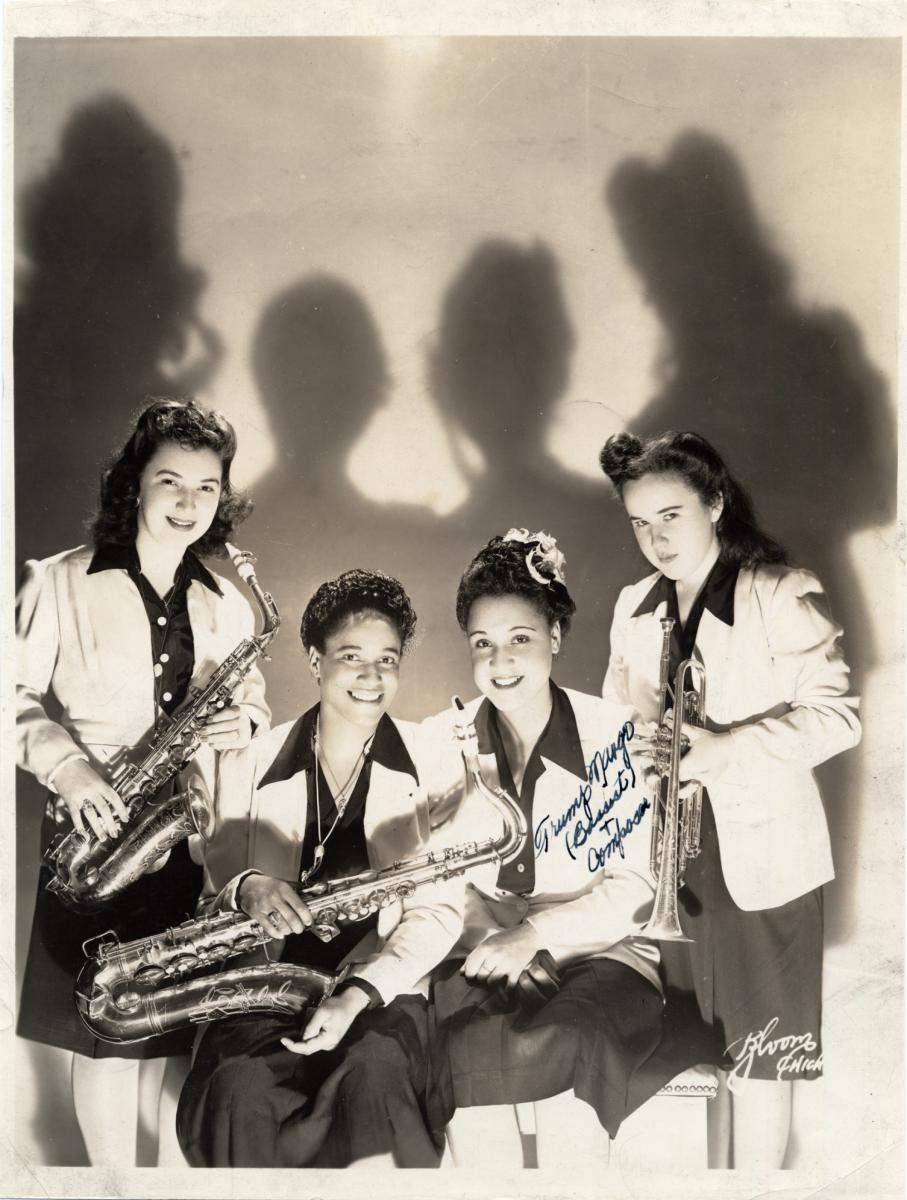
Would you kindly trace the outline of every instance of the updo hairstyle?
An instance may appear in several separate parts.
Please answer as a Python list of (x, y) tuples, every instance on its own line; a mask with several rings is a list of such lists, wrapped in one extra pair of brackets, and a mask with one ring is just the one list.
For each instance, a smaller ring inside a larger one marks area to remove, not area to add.
[(723, 508), (716, 527), (721, 557), (724, 561), (750, 569), (761, 563), (782, 563), (786, 561), (785, 549), (759, 527), (753, 503), (745, 489), (732, 476), (718, 453), (706, 439), (694, 432), (667, 432), (643, 439), (627, 432), (610, 437), (600, 453), (600, 465), (622, 501), (625, 485), (649, 475), (675, 475), (685, 481), (707, 508), (722, 500)]
[(308, 602), (301, 623), (301, 639), (306, 650), (313, 648), (320, 653), (324, 652), (327, 639), (340, 628), (350, 616), (374, 613), (387, 619), (398, 631), (402, 649), (406, 649), (413, 637), (417, 618), (410, 600), (401, 584), (395, 579), (381, 572), (352, 569), (329, 581), (322, 583)]
[(563, 556), (557, 549), (555, 539), (546, 533), (529, 534), (524, 530), (511, 530), (509, 535), (493, 537), (471, 562), (462, 575), (456, 595), (456, 615), (460, 628), (466, 632), (471, 606), (482, 597), (515, 595), (529, 601), (548, 622), (549, 628), (559, 621), (562, 638), (567, 636), (576, 606), (563, 581)]

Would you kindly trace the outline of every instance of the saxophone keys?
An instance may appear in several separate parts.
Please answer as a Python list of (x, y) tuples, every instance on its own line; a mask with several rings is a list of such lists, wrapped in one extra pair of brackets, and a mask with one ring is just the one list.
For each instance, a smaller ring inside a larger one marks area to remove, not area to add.
[(147, 983), (153, 985), (160, 981), (167, 973), (164, 968), (152, 964), (136, 969), (134, 975), (136, 982)]

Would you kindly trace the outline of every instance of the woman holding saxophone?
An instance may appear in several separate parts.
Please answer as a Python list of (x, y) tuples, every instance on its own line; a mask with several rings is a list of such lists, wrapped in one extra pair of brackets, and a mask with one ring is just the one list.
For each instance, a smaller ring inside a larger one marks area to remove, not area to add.
[[(518, 800), (530, 833), (514, 861), (470, 873), (463, 936), (438, 975), (433, 994), (438, 1027), (436, 1048), (441, 1079), (447, 1079), (445, 1119), (458, 1107), (455, 1137), (488, 1139), (489, 1106), (555, 1098), (537, 1107), (540, 1167), (603, 1160), (607, 1145), (601, 1127), (613, 1134), (630, 1108), (629, 1080), (660, 1042), (663, 1009), (657, 945), (638, 935), (651, 910), (653, 891), (648, 869), (650, 806), (646, 784), (634, 760), (635, 714), (631, 707), (558, 687), (550, 676), (576, 608), (565, 584), (563, 558), (550, 534), (513, 529), (490, 540), (463, 572), (456, 598), (457, 619), (466, 635), (478, 697), (466, 708), (477, 729), (482, 772)], [(422, 726), (434, 762), (431, 789), (455, 798), (456, 764), (449, 716), (443, 712)], [(549, 1137), (551, 1108), (561, 1109), (560, 1093), (572, 1093), (586, 1104), (569, 1103), (570, 1141)], [(480, 831), (489, 818), (465, 796), (451, 826)], [(511, 1166), (523, 1165), (516, 1140)]]
[[(202, 683), (255, 625), (249, 605), (232, 584), (209, 571), (197, 555), (223, 553), (224, 543), (250, 506), (230, 485), (230, 468), (237, 448), (233, 429), (221, 415), (181, 400), (155, 400), (140, 415), (127, 442), (102, 477), (99, 509), (91, 527), (92, 543), (27, 565), (17, 600), (17, 762), (51, 792), (41, 838), (50, 843), (56, 820), (92, 837), (115, 836), (128, 811), (108, 777), (116, 756), (147, 744), (157, 721), (173, 713), (196, 683)], [(145, 1042), (124, 1050), (94, 1039), (81, 1024), (73, 999), (73, 984), (82, 960), (82, 942), (112, 928), (127, 939), (185, 919), (194, 909), (202, 879), (183, 842), (157, 872), (146, 876), (98, 914), (71, 912), (46, 888), (52, 877), (46, 865), (42, 870), (20, 1004), (19, 1036), (72, 1051), (72, 1099), (92, 1166), (135, 1166), (140, 1084), (160, 1098), (159, 1158), (176, 1166), (181, 1160), (171, 1129), (184, 1060), (171, 1060), (169, 1081), (163, 1081), (168, 1057), (187, 1053), (192, 1041), (183, 1035)], [(233, 702), (209, 718), (202, 736), (215, 752), (247, 744), (253, 727), (268, 728), (261, 673), (252, 666)]]
[(429, 1085), (426, 985), (420, 982), (452, 947), (462, 924), (462, 878), (432, 882), (361, 919), (332, 930), (334, 938), (322, 944), (309, 931), (314, 917), (298, 891), (388, 867), (423, 853), (429, 837), (429, 809), (415, 762), (417, 729), (387, 715), (397, 691), (402, 656), (412, 636), (417, 618), (400, 583), (377, 572), (352, 570), (320, 586), (305, 609), (300, 632), (320, 701), (291, 724), (280, 726), (239, 753), (224, 756), (219, 769), (214, 835), (205, 847), (205, 911), (242, 910), (276, 941), (280, 960), (332, 972), (349, 963), (350, 973), (307, 1019), (301, 1031), (294, 1015), (246, 1015), (219, 1021), (204, 1029), (179, 1107), (179, 1139), (192, 1165), (243, 1167), (363, 1167), (392, 1156), (398, 1166), (434, 1166), (439, 1163), (444, 1134), (426, 1126), (424, 1095)]
[[(810, 572), (787, 567), (782, 549), (759, 529), (750, 501), (711, 445), (696, 433), (669, 433), (643, 440), (626, 433), (610, 438), (600, 460), (626, 511), (643, 554), (657, 572), (622, 591), (615, 609), (604, 697), (633, 705), (648, 719), (658, 719), (659, 663), (663, 638), (670, 636), (669, 680), (682, 660), (693, 657), (703, 664), (707, 681), (704, 728), (683, 724), (690, 747), (680, 761), (680, 780), (702, 783), (701, 851), (688, 867), (679, 898), (679, 919), (687, 936), (700, 1012), (726, 1047), (716, 1121), (710, 1123), (710, 1157), (713, 1167), (782, 1167), (789, 1138), (793, 1081), (821, 1075), (822, 885), (834, 877), (826, 818), (811, 769), (860, 740), (857, 706), (840, 646), (841, 629), (832, 620), (820, 582)], [(674, 626), (664, 635), (662, 618), (673, 618)]]

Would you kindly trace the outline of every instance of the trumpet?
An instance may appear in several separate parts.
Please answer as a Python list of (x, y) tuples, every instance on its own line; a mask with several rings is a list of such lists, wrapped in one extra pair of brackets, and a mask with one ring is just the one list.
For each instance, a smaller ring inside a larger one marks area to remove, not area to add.
[(690, 744), (682, 729), (683, 722), (702, 728), (705, 719), (706, 675), (702, 663), (690, 658), (681, 661), (676, 671), (673, 683), (674, 718), (670, 726), (665, 721), (670, 687), (670, 646), (674, 618), (663, 618), (661, 622), (663, 634), (660, 668), (660, 693), (658, 726), (655, 738), (656, 795), (653, 810), (650, 868), (656, 880), (655, 899), (652, 914), (642, 932), (651, 938), (668, 941), (692, 941), (683, 933), (678, 916), (678, 891), (683, 884), (686, 867), (699, 854), (702, 801), (702, 785), (695, 782), (688, 796), (680, 797), (680, 761)]

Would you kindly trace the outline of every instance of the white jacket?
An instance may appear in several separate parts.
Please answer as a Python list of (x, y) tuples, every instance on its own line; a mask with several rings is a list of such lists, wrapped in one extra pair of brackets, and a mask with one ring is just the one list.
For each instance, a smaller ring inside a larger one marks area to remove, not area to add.
[[(308, 770), (259, 785), (289, 738), (298, 736), (300, 721), (281, 725), (263, 736), (256, 736), (246, 750), (225, 752), (219, 757), (212, 837), (203, 847), (205, 877), (200, 908), (203, 912), (231, 907), (236, 877), (251, 868), (291, 883), (299, 879), (308, 805)], [(427, 992), (427, 975), (451, 949), (462, 927), (464, 886), (462, 877), (419, 887), (412, 897), (379, 910), (377, 933), (368, 934), (344, 961), (357, 964), (355, 975), (373, 985), (387, 1004), (400, 993)], [(378, 870), (429, 850), (430, 824), (427, 796), (412, 770), (417, 726), (384, 718), (378, 728), (389, 751), (382, 756), (378, 734), (373, 742), (370, 780), (363, 818), (370, 868)], [(282, 944), (275, 938), (274, 950)]]
[[(655, 891), (649, 867), (652, 812), (649, 791), (640, 771), (630, 770), (635, 712), (628, 706), (606, 702), (597, 697), (562, 688), (573, 715), (579, 739), (579, 759), (565, 755), (566, 766), (542, 756), (543, 770), (535, 785), (532, 814), (535, 880), (531, 895), (508, 904), (522, 906), (523, 918), (532, 924), (555, 959), (562, 962), (600, 956), (625, 962), (658, 987), (658, 945), (637, 935), (650, 914)], [(453, 734), (454, 714), (449, 709), (423, 722), (420, 749), (429, 759), (419, 770), (431, 793), (434, 812), (451, 811), (451, 821), (435, 835), (448, 843), (496, 836), (501, 828), (500, 818), (482, 796), (466, 791), (462, 759)], [(492, 864), (472, 870), (467, 895), (466, 930), (460, 945), (464, 953), (496, 929), (487, 922), (494, 911), (481, 897), (495, 898), (499, 865)], [(490, 711), (489, 701), (478, 698), (468, 703), (461, 719), (475, 722), (479, 736), (479, 764), (485, 781), (500, 786), (496, 762), (485, 732)], [(596, 754), (614, 759), (604, 766)]]
[[(773, 564), (739, 572), (733, 594), (733, 624), (728, 624), (705, 608), (696, 637), (696, 650), (705, 667), (707, 728), (731, 733), (735, 762), (708, 790), (718, 831), (724, 879), (739, 908), (751, 911), (779, 906), (831, 880), (834, 874), (827, 823), (812, 768), (860, 741), (857, 698), (850, 690), (849, 672), (840, 645), (841, 630), (831, 617), (821, 584), (812, 573)], [(620, 592), (611, 631), (611, 657), (603, 689), (605, 699), (634, 705), (647, 721), (657, 718), (660, 656), (666, 601), (634, 616), (661, 576), (657, 572)]]
[[(67, 762), (81, 757), (102, 773), (107, 762), (123, 748), (140, 751), (154, 728), (154, 681), (149, 623), (141, 596), (125, 570), (113, 569), (86, 574), (94, 553), (90, 546), (82, 546), (43, 560), (27, 562), (16, 603), (17, 661), (16, 711), (18, 765), (51, 789), (55, 773)], [(187, 606), (193, 635), (195, 660), (191, 686), (201, 685), (255, 625), (252, 610), (240, 592), (226, 579), (213, 575), (222, 596), (194, 578), (187, 590)], [(264, 679), (254, 666), (235, 697), (259, 729), (268, 729), (271, 714), (264, 700)], [(51, 693), (60, 711), (49, 716), (47, 704)]]

